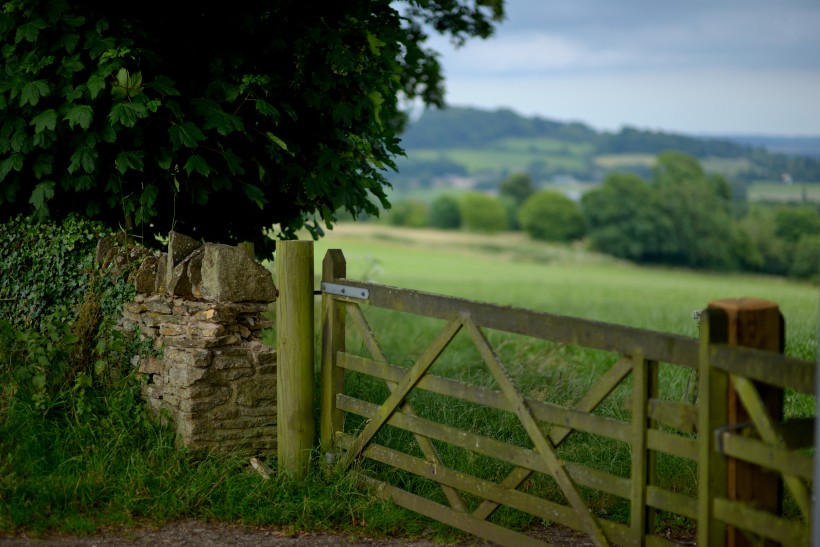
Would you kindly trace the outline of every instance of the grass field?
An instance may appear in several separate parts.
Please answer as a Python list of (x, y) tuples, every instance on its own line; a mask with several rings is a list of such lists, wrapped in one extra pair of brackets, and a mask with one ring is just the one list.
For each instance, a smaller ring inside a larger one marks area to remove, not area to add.
[(684, 270), (640, 267), (575, 247), (555, 246), (531, 241), (522, 233), (509, 233), (492, 236), (430, 230), (416, 230), (373, 224), (341, 224), (315, 245), (317, 268), (327, 248), (341, 248), (347, 257), (349, 278), (367, 278), (379, 283), (568, 315), (692, 336), (697, 336), (697, 326), (690, 315), (715, 299), (741, 297), (765, 298), (779, 304), (787, 322), (787, 352), (811, 360), (815, 355), (818, 309), (818, 290), (815, 285), (764, 276), (707, 273)]

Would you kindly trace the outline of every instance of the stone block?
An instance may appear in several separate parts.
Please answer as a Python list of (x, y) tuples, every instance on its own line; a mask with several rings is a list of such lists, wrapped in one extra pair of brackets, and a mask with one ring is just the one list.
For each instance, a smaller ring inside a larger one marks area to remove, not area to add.
[(214, 301), (228, 301), (232, 302), (255, 301), (271, 302), (275, 299), (276, 291), (273, 282), (271, 272), (248, 256), (242, 248), (225, 245), (207, 243), (205, 246), (201, 270), (201, 293), (203, 298)]
[(137, 292), (144, 294), (153, 293), (155, 288), (157, 267), (159, 259), (153, 255), (147, 255), (137, 270), (131, 276), (131, 280), (134, 284)]

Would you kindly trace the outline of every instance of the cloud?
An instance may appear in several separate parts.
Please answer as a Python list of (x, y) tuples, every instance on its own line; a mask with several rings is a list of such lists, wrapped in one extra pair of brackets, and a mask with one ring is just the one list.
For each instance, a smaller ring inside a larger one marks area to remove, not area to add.
[(507, 0), (508, 19), (500, 25), (495, 36), (487, 41), (470, 41), (462, 49), (455, 49), (442, 37), (433, 37), (430, 44), (441, 52), (450, 102), (480, 106), (505, 106), (524, 113), (540, 113), (545, 116), (586, 121), (598, 127), (616, 128), (626, 124), (690, 131), (722, 131), (800, 133), (820, 133), (820, 20), (820, 2), (813, 0), (695, 0), (673, 3), (650, 0)]

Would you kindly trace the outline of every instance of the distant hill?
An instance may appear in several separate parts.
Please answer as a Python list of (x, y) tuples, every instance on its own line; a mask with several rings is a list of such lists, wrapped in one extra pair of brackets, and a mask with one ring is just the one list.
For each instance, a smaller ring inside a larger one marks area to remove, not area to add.
[(601, 180), (609, 171), (616, 169), (648, 174), (655, 155), (668, 150), (676, 150), (698, 157), (708, 170), (726, 175), (737, 181), (780, 181), (785, 173), (795, 181), (820, 183), (820, 157), (810, 157), (813, 150), (820, 149), (820, 138), (792, 139), (776, 137), (700, 137), (626, 127), (617, 132), (600, 132), (582, 123), (567, 123), (536, 117), (525, 117), (507, 109), (492, 111), (470, 108), (453, 107), (441, 110), (427, 109), (404, 133), (402, 140), (408, 158), (400, 162), (400, 179), (449, 175), (496, 177), (515, 171), (529, 171), (536, 180), (551, 180), (557, 177), (569, 177), (583, 181)]

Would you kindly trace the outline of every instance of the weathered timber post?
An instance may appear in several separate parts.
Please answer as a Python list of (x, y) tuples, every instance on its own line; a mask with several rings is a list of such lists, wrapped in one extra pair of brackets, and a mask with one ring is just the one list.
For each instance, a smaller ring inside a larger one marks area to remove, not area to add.
[(277, 451), (279, 470), (296, 479), (303, 479), (308, 470), (315, 431), (313, 397), (314, 393), (313, 358), (313, 241), (279, 241), (276, 248), (275, 263), (280, 295), (277, 301)]
[[(333, 449), (333, 435), (343, 427), (343, 412), (336, 408), (336, 394), (343, 391), (344, 383), (344, 370), (336, 366), (337, 352), (345, 350), (345, 307), (329, 295), (322, 294), (322, 326), (323, 334), (321, 376), (320, 441), (322, 449), (327, 452)], [(346, 260), (340, 249), (329, 249), (324, 257), (322, 277), (322, 282), (332, 282), (336, 279), (346, 277)]]
[[(720, 310), (710, 315), (710, 321), (725, 321), (724, 325), (714, 325), (726, 338), (722, 340), (713, 339), (711, 343), (722, 343), (781, 353), (784, 349), (784, 321), (777, 304), (766, 300), (751, 298), (717, 300), (709, 303), (708, 310)], [(783, 485), (779, 474), (747, 462), (728, 457), (726, 468), (726, 491), (728, 499), (752, 502), (757, 509), (777, 514), (781, 513)], [(769, 414), (776, 421), (781, 421), (783, 416), (783, 389), (769, 385), (755, 384)], [(727, 390), (727, 425), (731, 426), (748, 422), (750, 418), (730, 381)], [(730, 547), (752, 545), (748, 538), (736, 528), (728, 526), (726, 544)]]

